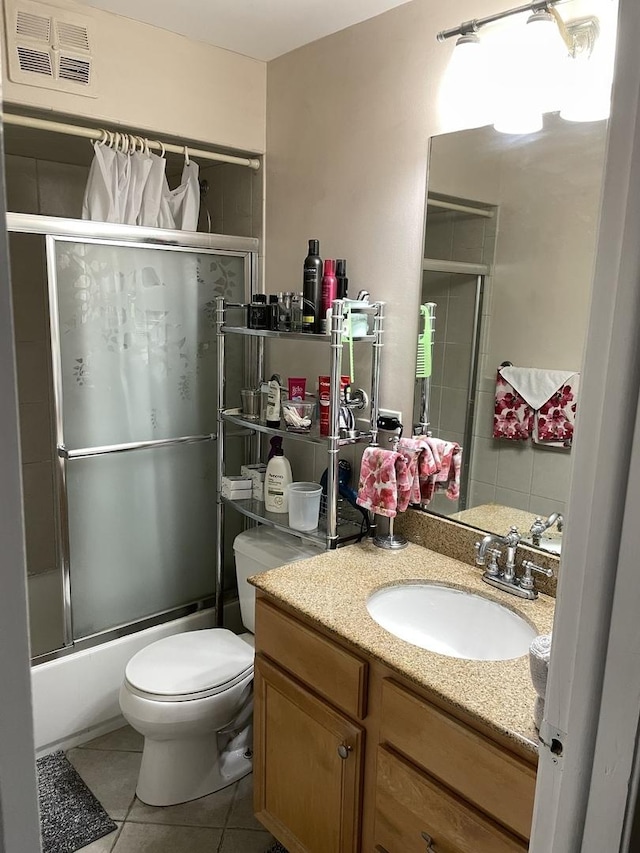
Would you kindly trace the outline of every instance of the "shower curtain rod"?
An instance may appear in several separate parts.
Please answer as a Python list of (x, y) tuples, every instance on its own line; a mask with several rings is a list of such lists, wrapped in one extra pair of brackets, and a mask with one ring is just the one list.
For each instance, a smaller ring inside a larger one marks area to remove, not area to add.
[[(28, 117), (10, 113), (3, 113), (2, 117), (3, 123), (24, 127), (81, 137), (93, 140), (100, 140), (104, 135), (102, 130), (35, 118)], [(188, 147), (189, 155), (198, 158), (244, 166), (257, 171), (260, 167), (260, 160), (256, 158), (244, 158)], [(184, 153), (185, 147), (153, 140), (148, 140), (149, 148), (180, 154)], [(127, 136), (140, 136), (136, 134), (124, 134)]]

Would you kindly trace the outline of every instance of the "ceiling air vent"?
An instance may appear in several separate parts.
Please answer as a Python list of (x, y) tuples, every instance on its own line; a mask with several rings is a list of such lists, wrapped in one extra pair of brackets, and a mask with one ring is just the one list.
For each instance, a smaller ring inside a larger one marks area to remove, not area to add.
[(61, 55), (59, 62), (59, 76), (61, 80), (67, 80), (86, 85), (90, 84), (91, 63), (89, 61), (72, 57)]
[(89, 51), (90, 47), (89, 42), (89, 34), (86, 26), (78, 25), (56, 19), (57, 40), (60, 47), (81, 51)]
[(51, 18), (31, 13), (18, 9), (16, 19), (16, 35), (49, 43), (51, 31)]
[(17, 51), (21, 71), (28, 73), (42, 74), (48, 77), (53, 77), (53, 71), (50, 53), (27, 48), (23, 46), (18, 46)]
[(33, 0), (5, 0), (4, 6), (5, 10), (9, 78), (12, 82), (97, 98), (91, 18), (78, 15), (63, 8), (51, 7)]

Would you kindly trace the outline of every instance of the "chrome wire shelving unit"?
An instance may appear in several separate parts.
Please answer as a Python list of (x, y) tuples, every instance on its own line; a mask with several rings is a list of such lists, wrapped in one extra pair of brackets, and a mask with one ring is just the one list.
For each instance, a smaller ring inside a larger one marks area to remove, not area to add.
[[(288, 515), (266, 512), (264, 503), (256, 500), (229, 500), (221, 496), (219, 484), (216, 514), (218, 553), (218, 588), (221, 588), (224, 547), (224, 512), (229, 507), (251, 519), (331, 549), (357, 540), (363, 536), (361, 515), (339, 498), (338, 466), (340, 448), (355, 444), (376, 444), (379, 409), (379, 393), (381, 358), (383, 342), (384, 303), (378, 302), (357, 309), (371, 315), (370, 334), (353, 339), (356, 345), (372, 345), (369, 428), (350, 438), (342, 438), (339, 433), (340, 383), (343, 356), (345, 308), (343, 300), (333, 302), (329, 335), (259, 330), (226, 324), (227, 309), (240, 309), (246, 307), (218, 298), (217, 303), (218, 391), (218, 413), (217, 476), (220, 485), (225, 472), (225, 426), (230, 424), (240, 428), (240, 433), (257, 439), (260, 434), (274, 435), (293, 440), (324, 446), (327, 454), (327, 496), (322, 502), (319, 529), (309, 532), (302, 532), (288, 527)], [(297, 341), (307, 346), (324, 346), (329, 348), (330, 399), (329, 404), (329, 436), (322, 436), (316, 427), (308, 435), (267, 426), (264, 422), (247, 419), (238, 408), (226, 408), (225, 391), (225, 340), (228, 335), (240, 335), (251, 341), (250, 357), (252, 361), (254, 388), (264, 378), (265, 344), (268, 339)], [(253, 440), (252, 461), (259, 461), (259, 440)]]

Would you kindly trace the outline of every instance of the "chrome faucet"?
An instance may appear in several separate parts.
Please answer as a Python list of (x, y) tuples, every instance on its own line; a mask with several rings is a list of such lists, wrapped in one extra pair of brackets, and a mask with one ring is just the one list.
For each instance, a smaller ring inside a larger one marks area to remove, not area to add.
[(564, 524), (564, 516), (560, 513), (554, 512), (545, 519), (537, 516), (530, 529), (531, 536), (533, 545), (538, 547), (540, 546), (541, 538), (545, 531), (556, 524), (559, 532), (562, 532)]
[(508, 583), (513, 583), (515, 576), (515, 559), (517, 546), (521, 539), (517, 527), (512, 526), (507, 534), (503, 536), (490, 533), (485, 536), (482, 541), (476, 544), (476, 564), (479, 566), (485, 566), (486, 557), (490, 545), (496, 544), (507, 548), (507, 557), (505, 565), (504, 572), (500, 573), (497, 563), (494, 556), (488, 569), (484, 574), (485, 580), (489, 577), (501, 577)]
[[(490, 561), (482, 576), (483, 580), (489, 584), (519, 597), (531, 600), (536, 598), (538, 593), (534, 586), (533, 573), (553, 577), (553, 571), (528, 561), (523, 561), (522, 566), (524, 572), (521, 578), (517, 578), (515, 570), (516, 551), (521, 538), (517, 528), (512, 526), (509, 532), (503, 536), (489, 533), (475, 545), (476, 553), (476, 565), (484, 566), (488, 555)], [(502, 553), (501, 548), (491, 548), (494, 544), (507, 548), (504, 570), (499, 568), (498, 560)]]

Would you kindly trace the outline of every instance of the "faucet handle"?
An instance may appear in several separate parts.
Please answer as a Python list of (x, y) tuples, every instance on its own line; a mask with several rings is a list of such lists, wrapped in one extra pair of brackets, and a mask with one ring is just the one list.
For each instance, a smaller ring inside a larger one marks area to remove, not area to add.
[(534, 589), (534, 584), (533, 573), (540, 574), (549, 578), (553, 577), (554, 573), (552, 569), (540, 566), (532, 561), (523, 560), (522, 567), (524, 570), (524, 574), (520, 580), (520, 586), (524, 589), (530, 590)]
[(497, 548), (493, 549), (488, 549), (487, 552), (490, 558), (489, 564), (486, 570), (486, 574), (490, 576), (498, 576), (500, 572), (500, 569), (497, 561), (502, 553), (500, 549)]
[(481, 541), (476, 541), (474, 547), (476, 553), (475, 562), (477, 566), (485, 566), (485, 557), (480, 555), (482, 545)]

